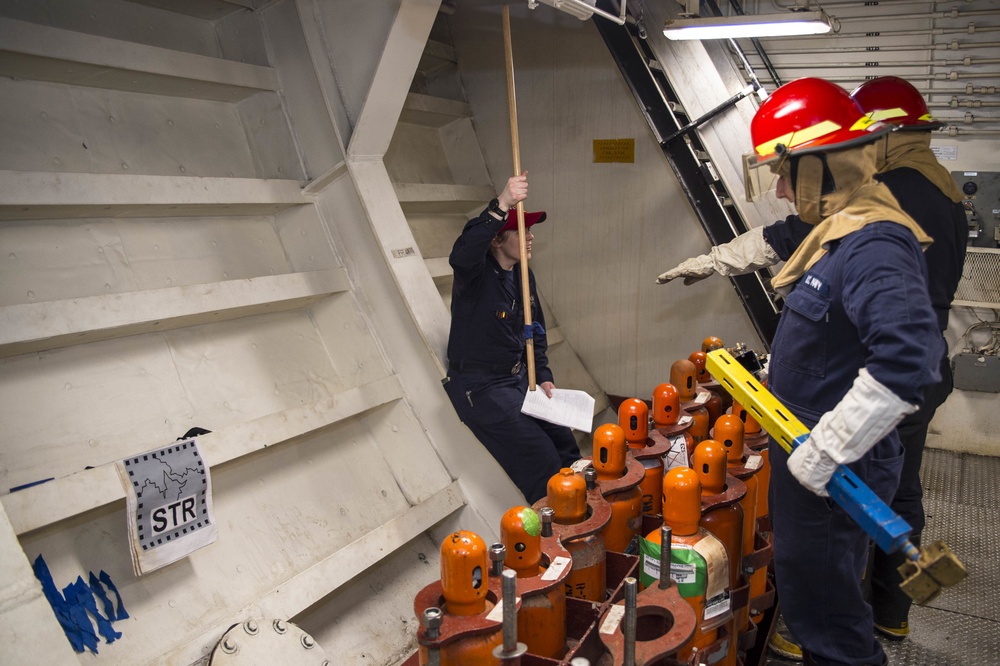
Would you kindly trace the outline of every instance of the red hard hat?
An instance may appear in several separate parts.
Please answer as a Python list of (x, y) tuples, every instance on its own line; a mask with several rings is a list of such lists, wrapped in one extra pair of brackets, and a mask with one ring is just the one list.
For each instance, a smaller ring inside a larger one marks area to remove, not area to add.
[(885, 76), (864, 82), (851, 93), (851, 97), (872, 120), (890, 123), (904, 129), (933, 130), (946, 124), (934, 119), (929, 112), (924, 98), (914, 86), (902, 78), (890, 76)]
[(782, 85), (763, 102), (751, 122), (751, 137), (758, 164), (789, 154), (800, 154), (830, 149), (839, 149), (870, 141), (891, 127), (873, 123), (844, 89), (825, 79), (806, 77)]

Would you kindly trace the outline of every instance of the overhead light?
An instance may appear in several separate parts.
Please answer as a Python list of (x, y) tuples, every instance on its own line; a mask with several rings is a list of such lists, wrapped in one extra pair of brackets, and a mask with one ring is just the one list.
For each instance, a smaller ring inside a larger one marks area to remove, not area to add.
[(817, 11), (796, 11), (780, 14), (746, 15), (722, 17), (689, 18), (667, 19), (663, 32), (669, 40), (696, 40), (794, 36), (824, 34), (832, 30), (830, 19), (823, 10)]

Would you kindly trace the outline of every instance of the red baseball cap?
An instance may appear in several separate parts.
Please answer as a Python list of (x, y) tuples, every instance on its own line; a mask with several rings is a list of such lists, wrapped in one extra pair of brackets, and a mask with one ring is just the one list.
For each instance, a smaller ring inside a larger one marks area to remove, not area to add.
[[(535, 224), (545, 221), (547, 214), (543, 211), (537, 212), (524, 212), (524, 219), (525, 229), (529, 228)], [(507, 221), (498, 234), (510, 230), (516, 230), (518, 226), (516, 206), (508, 209)]]

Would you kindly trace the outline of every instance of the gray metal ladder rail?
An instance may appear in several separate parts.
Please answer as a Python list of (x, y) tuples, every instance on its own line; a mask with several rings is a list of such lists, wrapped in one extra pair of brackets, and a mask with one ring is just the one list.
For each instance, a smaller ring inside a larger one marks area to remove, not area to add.
[[(709, 155), (693, 131), (677, 134), (687, 123), (678, 122), (678, 114), (687, 116), (644, 39), (640, 38), (634, 21), (621, 26), (595, 16), (593, 21), (621, 72), (701, 224), (713, 245), (725, 243), (749, 229), (737, 208), (732, 205), (732, 198), (715, 172)], [(779, 309), (766, 285), (770, 277), (765, 271), (731, 277), (731, 281), (754, 327), (764, 344), (769, 348), (777, 325)], [(618, 13), (609, 0), (598, 0), (597, 7)]]

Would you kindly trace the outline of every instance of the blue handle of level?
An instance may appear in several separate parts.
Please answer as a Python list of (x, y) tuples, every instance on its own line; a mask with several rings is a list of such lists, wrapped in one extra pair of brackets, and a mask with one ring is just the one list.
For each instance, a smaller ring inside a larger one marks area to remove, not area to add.
[[(884, 552), (893, 553), (907, 543), (912, 532), (911, 526), (874, 493), (854, 472), (844, 465), (839, 465), (825, 488), (830, 496), (844, 511), (850, 515)], [(792, 442), (793, 449), (806, 440), (809, 434), (799, 436)]]

